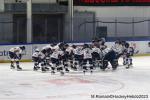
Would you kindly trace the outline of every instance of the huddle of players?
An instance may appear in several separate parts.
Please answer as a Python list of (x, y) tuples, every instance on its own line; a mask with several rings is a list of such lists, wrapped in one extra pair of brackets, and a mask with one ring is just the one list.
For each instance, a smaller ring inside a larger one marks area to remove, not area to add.
[(64, 74), (64, 69), (67, 72), (69, 72), (69, 65), (72, 69), (76, 70), (81, 69), (83, 69), (84, 74), (89, 68), (91, 72), (93, 71), (94, 67), (93, 59), (94, 59), (100, 60), (102, 55), (101, 50), (102, 48), (106, 48), (104, 39), (98, 42), (102, 42), (101, 49), (96, 46), (93, 41), (93, 45), (85, 44), (81, 46), (71, 45), (73, 46), (71, 46), (66, 43), (60, 43), (55, 45), (53, 44), (48, 45), (42, 48), (40, 52), (39, 49), (36, 49), (32, 56), (32, 60), (34, 61), (34, 70), (38, 70), (40, 68), (39, 65), (41, 65), (41, 69), (42, 71), (46, 71), (50, 69), (46, 66), (49, 66), (51, 68), (51, 72), (54, 73), (56, 72), (54, 71), (58, 71), (62, 74)]
[(34, 62), (34, 70), (38, 70), (41, 67), (42, 72), (43, 71), (45, 71), (49, 70), (49, 66), (51, 68), (51, 72), (54, 73), (55, 73), (56, 70), (60, 72), (62, 74), (64, 74), (64, 69), (66, 72), (70, 72), (69, 71), (68, 67), (71, 66), (71, 68), (75, 70), (82, 69), (84, 73), (89, 70), (92, 73), (95, 67), (99, 65), (100, 69), (105, 70), (108, 66), (109, 61), (111, 65), (113, 70), (117, 70), (116, 69), (118, 65), (118, 61), (119, 57), (123, 56), (123, 64), (127, 66), (125, 67), (128, 68), (132, 65), (132, 57), (134, 53), (134, 49), (131, 47), (130, 46), (128, 42), (122, 41), (117, 40), (114, 45), (110, 48), (108, 48), (105, 44), (105, 39), (101, 38), (103, 39), (96, 39), (92, 41), (92, 44), (86, 44), (78, 46), (74, 45), (71, 46), (65, 43), (60, 43), (56, 45), (53, 44), (43, 47), (41, 51), (40, 52), (37, 48), (35, 51), (32, 56), (32, 58)]
[[(105, 44), (105, 39), (101, 38), (103, 39), (94, 39), (92, 42), (92, 44), (85, 44), (81, 46), (71, 45), (73, 46), (71, 46), (66, 43), (51, 44), (44, 47), (41, 50), (37, 49), (35, 51), (32, 56), (32, 59), (34, 63), (34, 70), (37, 70), (41, 68), (42, 72), (49, 71), (47, 70), (51, 69), (51, 73), (56, 73), (54, 72), (59, 71), (62, 75), (64, 74), (64, 70), (67, 72), (69, 72), (69, 68), (67, 67), (71, 66), (71, 68), (75, 70), (82, 69), (84, 73), (89, 70), (92, 73), (95, 67), (98, 66), (103, 70), (105, 70), (108, 66), (109, 61), (111, 65), (113, 70), (117, 70), (116, 69), (118, 65), (118, 61), (119, 57), (123, 56), (123, 64), (127, 66), (125, 67), (128, 68), (132, 65), (132, 57), (134, 53), (134, 49), (131, 47), (130, 46), (128, 42), (122, 41), (117, 40), (114, 45), (110, 48), (108, 48)], [(20, 61), (22, 56), (22, 52), (25, 50), (25, 46), (23, 46), (19, 47), (11, 48), (9, 52), (9, 56), (11, 60), (11, 68), (15, 68), (14, 64), (16, 61), (17, 68), (18, 70), (22, 70), (22, 69), (19, 65), (19, 61)]]

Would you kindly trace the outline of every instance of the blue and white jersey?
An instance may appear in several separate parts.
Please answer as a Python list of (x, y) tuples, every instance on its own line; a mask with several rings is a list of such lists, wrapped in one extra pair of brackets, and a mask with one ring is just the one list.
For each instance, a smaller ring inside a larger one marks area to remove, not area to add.
[(88, 48), (84, 48), (86, 49), (83, 49), (83, 58), (85, 59), (89, 59), (90, 58), (91, 60), (92, 56), (92, 52), (93, 53), (92, 49)]
[(65, 53), (61, 50), (54, 50), (50, 57), (52, 58), (59, 59), (59, 56), (63, 56), (64, 54)]
[(134, 51), (133, 47), (129, 47), (127, 53), (131, 56), (133, 56), (134, 52)]
[(123, 51), (123, 46), (119, 44), (115, 44), (114, 47), (113, 45), (111, 49), (115, 51), (116, 53), (121, 54)]
[(68, 47), (66, 50), (66, 53), (67, 51), (70, 55), (72, 51), (73, 53), (73, 48), (72, 47)]
[(13, 49), (12, 47), (9, 51), (14, 53), (17, 54), (22, 54), (22, 49), (19, 47), (14, 47)]
[(130, 48), (125, 48), (124, 53), (124, 55), (133, 56), (134, 52), (134, 51), (133, 47), (128, 47)]
[(55, 45), (57, 46), (54, 46), (50, 49), (55, 50), (59, 50), (59, 48), (60, 50), (59, 45)]
[(47, 45), (43, 47), (41, 51), (43, 50), (47, 50), (52, 48), (51, 45)]
[(43, 56), (44, 54), (47, 58), (52, 52), (52, 50), (51, 47), (52, 49), (51, 45), (46, 45), (48, 46), (44, 46), (41, 51), (42, 54), (43, 52)]
[(100, 48), (94, 46), (92, 49), (92, 51), (97, 53), (100, 54), (101, 52)]
[(32, 55), (32, 57), (36, 57), (37, 58), (42, 56), (41, 52), (34, 52)]
[(104, 56), (109, 52), (112, 50), (113, 49), (111, 49), (107, 47), (107, 49), (106, 47), (103, 51), (102, 49), (102, 55)]
[(77, 55), (83, 55), (82, 49), (83, 48), (79, 46), (77, 47), (73, 50), (73, 52), (76, 56)]

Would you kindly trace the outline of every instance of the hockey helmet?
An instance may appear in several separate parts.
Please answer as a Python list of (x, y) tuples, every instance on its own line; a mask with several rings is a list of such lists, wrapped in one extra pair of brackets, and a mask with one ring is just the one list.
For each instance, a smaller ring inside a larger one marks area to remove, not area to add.
[(83, 48), (84, 47), (85, 48), (89, 48), (89, 45), (88, 44), (84, 44)]
[(35, 52), (39, 52), (40, 50), (39, 49), (35, 49)]
[(129, 43), (125, 43), (125, 47), (128, 48), (129, 48), (130, 44)]
[(20, 49), (25, 50), (25, 46), (21, 46)]

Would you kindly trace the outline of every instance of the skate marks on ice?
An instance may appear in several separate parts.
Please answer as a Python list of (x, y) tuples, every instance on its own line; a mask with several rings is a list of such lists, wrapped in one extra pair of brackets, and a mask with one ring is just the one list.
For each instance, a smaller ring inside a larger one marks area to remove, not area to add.
[[(117, 80), (108, 78), (108, 77), (92, 75), (93, 76), (89, 75), (85, 76), (75, 75), (67, 75), (69, 76), (65, 76), (62, 80), (62, 78), (52, 79), (47, 82), (51, 84), (52, 84), (58, 87), (58, 88), (60, 87), (64, 88), (62, 87), (66, 87), (68, 88), (65, 88), (65, 91), (63, 90), (59, 90), (63, 92), (66, 92), (66, 94), (62, 94), (58, 95), (48, 96), (48, 98), (67, 98), (75, 96), (76, 97), (80, 97), (84, 96), (86, 97), (90, 97), (90, 95), (94, 93), (95, 94), (101, 94), (112, 93), (120, 90), (124, 88), (124, 84), (121, 82)], [(68, 90), (69, 92), (69, 93), (67, 92)]]
[(90, 95), (94, 93), (99, 94), (112, 93), (121, 89), (124, 87), (124, 84), (116, 80), (112, 79), (109, 78), (109, 77), (93, 75), (92, 76), (90, 75), (82, 76), (84, 75), (68, 75), (61, 77), (58, 75), (54, 76), (50, 76), (46, 75), (46, 78), (40, 77), (38, 80), (37, 78), (35, 79), (23, 80), (18, 82), (12, 82), (12, 81), (5, 84), (2, 84), (2, 82), (0, 82), (0, 100), (21, 100), (28, 99), (26, 100), (39, 99), (45, 99), (43, 100), (55, 99), (68, 98), (68, 99), (73, 97), (77, 98), (81, 97), (90, 98)]

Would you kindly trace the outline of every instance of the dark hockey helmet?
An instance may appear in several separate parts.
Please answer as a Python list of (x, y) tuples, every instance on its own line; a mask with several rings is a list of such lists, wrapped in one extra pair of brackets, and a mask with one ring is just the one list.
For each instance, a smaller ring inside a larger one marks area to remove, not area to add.
[(58, 47), (59, 46), (61, 49), (64, 45), (64, 44), (63, 42), (59, 43)]
[(77, 46), (76, 45), (72, 45), (73, 48), (75, 49)]
[(69, 47), (69, 43), (68, 45), (66, 42), (65, 47)]
[(50, 45), (53, 47), (57, 45), (57, 43), (51, 43)]
[(92, 43), (96, 42), (94, 41), (96, 40), (92, 40)]
[(84, 44), (83, 47), (85, 48), (89, 48), (89, 45), (88, 44)]
[(117, 40), (116, 39), (115, 44), (119, 44), (119, 40)]
[(25, 46), (21, 46), (20, 49), (25, 50)]
[(129, 48), (130, 44), (129, 43), (125, 43), (125, 47), (128, 48)]
[(103, 39), (99, 38), (95, 41), (98, 42), (103, 41), (101, 40)]
[(98, 40), (100, 39), (96, 37), (92, 39), (92, 43), (100, 41)]
[(47, 52), (51, 52), (51, 48), (49, 48), (45, 51)]
[(123, 46), (126, 44), (126, 41), (122, 40), (121, 43)]

